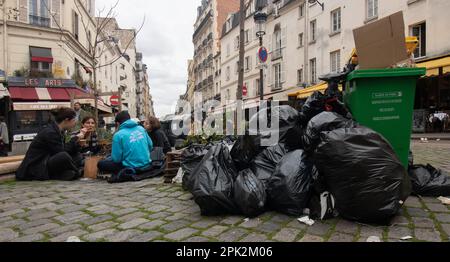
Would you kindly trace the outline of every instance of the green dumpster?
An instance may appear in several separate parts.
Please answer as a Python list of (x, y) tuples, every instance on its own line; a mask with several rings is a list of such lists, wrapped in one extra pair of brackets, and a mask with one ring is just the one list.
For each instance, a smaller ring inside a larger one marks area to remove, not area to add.
[(416, 83), (419, 77), (423, 76), (426, 72), (426, 68), (397, 68), (395, 69), (378, 69), (356, 70), (347, 76), (346, 88), (344, 94), (344, 100), (354, 117), (359, 123), (372, 129), (381, 134), (390, 142), (402, 163), (407, 167), (408, 165), (408, 157), (410, 148), (416, 87)]

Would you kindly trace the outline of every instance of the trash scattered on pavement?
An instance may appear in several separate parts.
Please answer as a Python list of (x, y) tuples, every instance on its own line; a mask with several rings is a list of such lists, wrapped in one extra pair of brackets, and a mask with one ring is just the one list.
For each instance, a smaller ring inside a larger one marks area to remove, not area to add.
[(382, 242), (380, 238), (377, 236), (370, 236), (367, 240), (366, 242)]
[(72, 236), (68, 238), (66, 242), (82, 242), (79, 238), (75, 236)]
[(409, 175), (412, 182), (413, 190), (413, 194), (421, 196), (429, 197), (433, 197), (450, 196), (450, 176), (445, 172), (441, 170), (437, 169), (430, 165), (414, 165), (409, 167)]
[(301, 223), (305, 224), (309, 226), (313, 226), (315, 223), (315, 221), (311, 219), (307, 216), (300, 218), (297, 220)]
[(443, 197), (439, 197), (438, 200), (441, 201), (442, 204), (445, 205), (450, 205), (450, 198)]
[(401, 240), (404, 241), (412, 240), (414, 238), (411, 236), (404, 236), (406, 237), (402, 237)]

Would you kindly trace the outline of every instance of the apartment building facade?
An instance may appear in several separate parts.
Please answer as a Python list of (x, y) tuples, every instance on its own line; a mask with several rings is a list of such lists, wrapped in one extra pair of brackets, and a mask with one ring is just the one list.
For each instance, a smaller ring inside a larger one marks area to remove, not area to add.
[[(269, 58), (264, 67), (264, 99), (288, 100), (288, 95), (320, 83), (319, 76), (327, 73), (341, 71), (355, 46), (353, 34), (354, 29), (400, 11), (404, 12), (405, 28), (405, 36), (418, 36), (420, 44), (414, 55), (418, 63), (450, 54), (450, 43), (444, 39), (450, 39), (450, 31), (445, 29), (450, 22), (450, 17), (444, 13), (450, 8), (450, 1), (440, 0), (333, 0), (319, 1), (312, 4), (304, 0), (271, 0), (263, 1), (253, 1), (249, 6), (264, 5), (263, 11), (267, 13), (266, 34), (263, 39), (264, 45), (269, 50)], [(228, 17), (223, 26), (223, 32), (221, 40), (221, 83), (222, 105), (226, 104), (225, 100), (234, 100), (236, 96), (238, 73), (237, 69), (239, 56), (239, 13), (234, 13)], [(247, 93), (244, 97), (247, 107), (254, 105), (259, 99), (259, 61), (257, 54), (259, 47), (255, 34), (255, 25), (253, 19), (253, 13), (256, 9), (250, 7), (246, 14), (245, 21), (245, 36), (244, 85)], [(429, 68), (436, 74), (439, 68)], [(449, 67), (444, 65), (442, 74)]]
[(221, 72), (219, 58), (220, 60), (220, 41), (222, 26), (229, 13), (236, 12), (239, 8), (239, 0), (202, 0), (202, 4), (198, 8), (198, 12), (196, 21), (194, 27), (193, 41), (194, 45), (193, 70), (193, 77), (191, 74), (190, 79), (194, 79), (195, 87), (195, 92), (201, 92), (204, 100), (216, 99), (220, 100), (220, 92), (219, 81)]

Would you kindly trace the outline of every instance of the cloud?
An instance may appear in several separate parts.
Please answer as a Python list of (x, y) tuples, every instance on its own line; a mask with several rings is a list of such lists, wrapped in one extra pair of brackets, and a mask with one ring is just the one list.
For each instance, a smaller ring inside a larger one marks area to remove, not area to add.
[[(144, 57), (144, 62), (148, 67), (150, 90), (153, 97), (155, 113), (160, 117), (173, 113), (174, 107), (180, 95), (184, 94), (186, 90), (187, 76), (187, 60), (192, 59), (193, 51), (192, 37), (194, 29), (193, 27), (196, 17), (197, 8), (200, 4), (202, 0), (177, 0), (165, 1), (131, 0), (120, 0), (119, 4), (116, 10), (118, 23), (121, 28), (139, 28), (145, 15), (146, 20), (144, 26), (137, 39), (137, 44), (138, 52), (142, 52)], [(117, 0), (96, 0), (97, 9), (107, 8), (113, 5)]]

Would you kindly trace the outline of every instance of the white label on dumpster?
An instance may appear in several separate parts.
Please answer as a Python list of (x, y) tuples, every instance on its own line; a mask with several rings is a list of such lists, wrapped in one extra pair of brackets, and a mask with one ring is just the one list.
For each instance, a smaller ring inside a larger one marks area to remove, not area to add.
[(395, 112), (395, 108), (382, 108), (378, 110), (380, 111), (379, 112), (383, 113), (394, 112)]
[(375, 99), (385, 99), (398, 98), (403, 97), (403, 93), (400, 91), (392, 91), (388, 92), (382, 92), (372, 93), (372, 98)]
[(384, 117), (375, 117), (374, 116), (373, 121), (385, 121), (396, 120), (400, 120), (400, 116), (388, 116)]
[(399, 104), (403, 103), (403, 100), (401, 99), (393, 99), (389, 100), (378, 100), (372, 101), (373, 106), (374, 105), (387, 104)]

